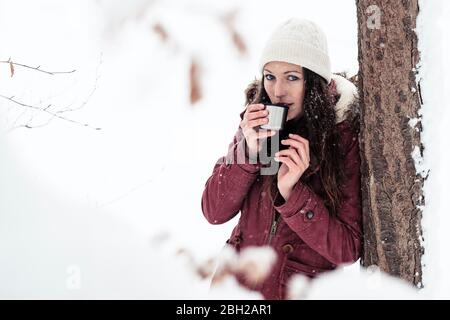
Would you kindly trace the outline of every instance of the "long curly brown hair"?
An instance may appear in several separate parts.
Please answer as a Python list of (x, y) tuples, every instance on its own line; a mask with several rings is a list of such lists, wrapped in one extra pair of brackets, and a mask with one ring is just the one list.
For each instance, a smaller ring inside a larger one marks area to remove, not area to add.
[[(336, 216), (342, 201), (342, 194), (340, 186), (345, 178), (343, 168), (344, 157), (338, 133), (335, 126), (336, 116), (334, 108), (335, 100), (329, 89), (325, 79), (304, 67), (305, 83), (305, 94), (302, 107), (303, 111), (300, 118), (286, 122), (286, 127), (280, 131), (280, 141), (287, 138), (289, 133), (295, 133), (307, 139), (310, 145), (310, 165), (300, 178), (301, 182), (309, 186), (313, 175), (318, 174), (324, 190), (324, 203), (331, 216)], [(250, 84), (246, 91), (247, 104), (260, 103), (271, 103), (270, 99), (264, 88), (264, 77)], [(277, 185), (277, 174), (262, 176), (264, 183), (263, 189), (270, 197), (273, 204), (281, 198)], [(269, 137), (266, 142), (269, 155), (271, 142)], [(280, 144), (280, 150), (288, 147)]]

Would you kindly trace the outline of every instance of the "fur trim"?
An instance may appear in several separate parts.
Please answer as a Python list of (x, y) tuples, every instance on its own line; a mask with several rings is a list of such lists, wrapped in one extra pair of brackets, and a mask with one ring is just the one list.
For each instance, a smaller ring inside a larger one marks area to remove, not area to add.
[(342, 76), (333, 73), (332, 77), (332, 81), (334, 81), (336, 86), (336, 91), (339, 96), (339, 100), (337, 102), (335, 106), (336, 116), (336, 123), (339, 123), (347, 119), (348, 113), (352, 112), (351, 108), (357, 103), (358, 97), (358, 92), (356, 86), (351, 82)]

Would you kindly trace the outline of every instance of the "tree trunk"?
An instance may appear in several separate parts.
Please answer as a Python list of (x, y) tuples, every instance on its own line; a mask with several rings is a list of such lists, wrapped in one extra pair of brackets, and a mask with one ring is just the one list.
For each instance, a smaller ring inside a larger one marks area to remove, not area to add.
[(422, 212), (420, 206), (425, 205), (422, 190), (424, 179), (423, 174), (417, 174), (412, 154), (422, 155), (423, 147), (420, 141), (421, 124), (418, 112), (421, 105), (420, 88), (415, 79), (419, 53), (417, 49), (417, 38), (414, 30), (419, 9), (417, 0), (388, 1), (384, 0), (357, 0), (359, 73), (358, 79), (361, 107), (361, 137), (363, 218), (365, 242), (362, 264), (366, 266), (376, 265), (382, 270), (421, 287), (422, 279), (421, 258), (423, 251), (422, 244), (421, 218)]

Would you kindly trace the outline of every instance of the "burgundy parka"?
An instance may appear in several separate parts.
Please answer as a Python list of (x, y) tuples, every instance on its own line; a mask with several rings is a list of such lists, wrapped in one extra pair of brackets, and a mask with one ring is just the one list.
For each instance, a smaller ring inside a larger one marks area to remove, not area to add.
[(362, 240), (361, 222), (360, 161), (358, 136), (351, 129), (350, 123), (344, 118), (347, 110), (356, 99), (355, 87), (343, 77), (334, 76), (333, 80), (339, 99), (335, 108), (337, 116), (336, 126), (340, 135), (345, 157), (344, 171), (347, 179), (342, 188), (344, 199), (337, 218), (331, 217), (320, 196), (324, 191), (319, 175), (313, 173), (311, 188), (298, 181), (287, 202), (273, 206), (269, 197), (262, 189), (263, 181), (267, 176), (260, 175), (261, 164), (235, 163), (237, 149), (244, 143), (245, 138), (239, 127), (229, 148), (227, 156), (220, 158), (214, 167), (212, 174), (206, 182), (201, 204), (204, 216), (212, 224), (221, 224), (227, 222), (240, 212), (239, 221), (227, 242), (238, 250), (250, 246), (271, 246), (277, 254), (277, 262), (264, 282), (257, 284), (251, 283), (241, 275), (237, 277), (240, 283), (250, 289), (260, 291), (265, 299), (286, 299), (286, 283), (293, 274), (300, 273), (312, 278), (323, 272), (335, 269), (340, 264), (355, 262), (360, 256)]

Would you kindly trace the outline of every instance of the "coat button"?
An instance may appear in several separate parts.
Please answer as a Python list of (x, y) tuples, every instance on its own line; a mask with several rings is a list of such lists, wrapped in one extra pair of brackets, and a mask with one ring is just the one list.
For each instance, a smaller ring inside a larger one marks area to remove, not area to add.
[(314, 217), (314, 212), (312, 211), (308, 211), (306, 214), (307, 219), (310, 220)]
[(286, 254), (288, 254), (292, 252), (294, 248), (293, 247), (291, 244), (286, 244), (282, 246), (282, 251)]

